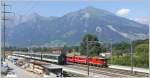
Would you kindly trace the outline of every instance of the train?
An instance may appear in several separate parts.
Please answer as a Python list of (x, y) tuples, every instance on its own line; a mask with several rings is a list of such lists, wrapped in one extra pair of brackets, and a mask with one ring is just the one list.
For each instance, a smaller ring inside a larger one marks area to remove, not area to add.
[(12, 54), (15, 56), (24, 57), (26, 58), (39, 60), (55, 63), (61, 65), (63, 65), (71, 63), (73, 63), (86, 64), (102, 67), (108, 67), (107, 63), (107, 59), (106, 58), (98, 57), (89, 57), (89, 58), (82, 56), (66, 56), (66, 54), (58, 54), (44, 53), (43, 54), (39, 53), (29, 53), (21, 52), (17, 53), (19, 52)]
[(46, 53), (40, 54), (42, 53), (30, 53), (20, 52), (16, 52), (12, 54), (14, 55), (12, 56), (17, 56), (26, 58), (30, 59), (41, 60), (43, 61), (55, 63), (59, 65), (63, 65), (67, 63), (66, 60), (66, 56), (63, 54), (56, 54)]
[(106, 58), (98, 57), (88, 57), (88, 58), (84, 56), (68, 56), (67, 58), (67, 62), (72, 63), (86, 64), (87, 64), (95, 66), (104, 67), (108, 67), (107, 60)]

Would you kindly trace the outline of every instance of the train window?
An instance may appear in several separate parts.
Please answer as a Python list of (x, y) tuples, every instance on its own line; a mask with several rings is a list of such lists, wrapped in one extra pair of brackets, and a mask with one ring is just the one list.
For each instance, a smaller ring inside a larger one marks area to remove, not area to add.
[(48, 55), (45, 55), (45, 58), (49, 58)]
[(36, 56), (41, 57), (41, 55), (38, 55)]
[(38, 55), (34, 55), (34, 57), (38, 57)]
[(84, 58), (80, 58), (80, 60), (84, 60)]
[(57, 56), (53, 56), (53, 59), (58, 59), (58, 57)]
[(58, 57), (56, 56), (47, 55), (47, 58), (54, 59), (58, 59)]

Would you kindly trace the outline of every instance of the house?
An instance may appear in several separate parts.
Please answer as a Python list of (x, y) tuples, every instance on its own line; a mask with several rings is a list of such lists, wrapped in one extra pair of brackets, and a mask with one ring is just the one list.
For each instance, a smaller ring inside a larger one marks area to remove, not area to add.
[(106, 52), (104, 53), (100, 53), (100, 56), (104, 57), (108, 57), (106, 58), (111, 57), (111, 52)]
[(51, 49), (52, 53), (57, 54), (66, 54), (66, 51), (62, 48), (53, 48)]

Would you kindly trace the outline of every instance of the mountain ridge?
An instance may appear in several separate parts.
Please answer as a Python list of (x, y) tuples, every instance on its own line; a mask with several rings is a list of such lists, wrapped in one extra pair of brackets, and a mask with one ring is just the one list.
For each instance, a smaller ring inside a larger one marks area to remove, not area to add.
[[(7, 42), (11, 45), (19, 45), (23, 46), (34, 45), (51, 44), (55, 42), (58, 42), (58, 44), (61, 44), (61, 42), (64, 44), (72, 44), (79, 43), (84, 34), (88, 33), (92, 33), (97, 35), (99, 39), (100, 39), (103, 41), (113, 40), (114, 42), (118, 41), (129, 40), (129, 38), (145, 39), (144, 38), (146, 35), (147, 37), (148, 30), (147, 26), (134, 21), (128, 19), (123, 17), (120, 17), (110, 12), (106, 11), (105, 10), (92, 7), (86, 7), (88, 8), (81, 9), (77, 11), (65, 14), (64, 16), (60, 17), (46, 17), (46, 18), (39, 15), (32, 15), (35, 17), (31, 17), (35, 20), (28, 20), (24, 22), (22, 22), (10, 29), (8, 28), (7, 38)], [(99, 28), (100, 31), (98, 32), (97, 33), (96, 28)], [(133, 33), (131, 36), (130, 33)]]

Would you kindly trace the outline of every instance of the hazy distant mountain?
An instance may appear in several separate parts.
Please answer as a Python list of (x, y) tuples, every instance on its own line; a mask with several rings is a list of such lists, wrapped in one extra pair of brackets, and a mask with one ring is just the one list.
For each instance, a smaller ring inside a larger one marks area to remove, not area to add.
[[(11, 18), (14, 20), (10, 22), (8, 22), (7, 35), (7, 42), (12, 45), (16, 45), (21, 46), (31, 45), (48, 44), (49, 43), (54, 45), (56, 43), (60, 45), (63, 44), (72, 44), (79, 43), (84, 34), (88, 33), (92, 33), (98, 35), (100, 40), (105, 41), (112, 40), (116, 42), (116, 41), (120, 41), (130, 39), (142, 39), (147, 37), (148, 35), (148, 26), (139, 23), (128, 19), (126, 18), (120, 17), (112, 13), (105, 10), (99, 9), (92, 7), (88, 7), (77, 11), (68, 13), (61, 17), (43, 17), (35, 13), (28, 16), (18, 16)], [(132, 36), (131, 34), (132, 32)]]

